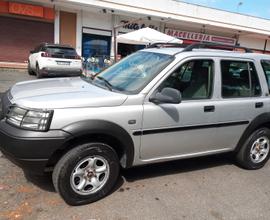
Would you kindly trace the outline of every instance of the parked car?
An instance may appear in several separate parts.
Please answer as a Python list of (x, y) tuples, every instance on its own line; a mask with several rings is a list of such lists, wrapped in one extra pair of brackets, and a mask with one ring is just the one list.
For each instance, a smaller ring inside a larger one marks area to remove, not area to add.
[(82, 70), (82, 64), (81, 57), (77, 53), (75, 49), (67, 45), (43, 43), (36, 47), (34, 50), (30, 51), (30, 55), (28, 61), (28, 73), (31, 75), (35, 75), (39, 78), (50, 76), (77, 76), (81, 74)]
[(69, 205), (80, 205), (96, 201), (109, 194), (118, 179), (120, 167), (125, 168), (166, 161), (230, 152), (234, 154), (238, 164), (245, 169), (258, 169), (264, 166), (270, 155), (270, 102), (268, 80), (270, 56), (261, 54), (252, 53), (248, 50), (244, 53), (204, 49), (196, 49), (206, 44), (195, 44), (184, 49), (178, 48), (148, 48), (130, 55), (99, 74), (93, 79), (84, 77), (39, 80), (17, 83), (6, 92), (2, 99), (2, 118), (0, 122), (0, 148), (5, 155), (20, 166), (33, 172), (53, 171), (52, 176), (54, 188)]

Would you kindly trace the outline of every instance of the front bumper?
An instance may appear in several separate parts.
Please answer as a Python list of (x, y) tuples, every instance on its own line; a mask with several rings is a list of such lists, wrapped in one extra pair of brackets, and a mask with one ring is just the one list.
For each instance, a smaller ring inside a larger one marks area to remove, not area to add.
[(3, 120), (0, 123), (0, 149), (4, 155), (17, 165), (31, 172), (38, 173), (42, 173), (44, 172), (49, 160), (53, 154), (57, 149), (61, 148), (70, 136), (71, 135), (61, 130), (53, 130), (46, 132), (42, 132), (23, 130), (12, 126), (8, 124)]
[(81, 74), (82, 73), (82, 69), (80, 68), (63, 68), (49, 67), (45, 67), (47, 68), (42, 68), (40, 71), (41, 75), (44, 76), (77, 76)]

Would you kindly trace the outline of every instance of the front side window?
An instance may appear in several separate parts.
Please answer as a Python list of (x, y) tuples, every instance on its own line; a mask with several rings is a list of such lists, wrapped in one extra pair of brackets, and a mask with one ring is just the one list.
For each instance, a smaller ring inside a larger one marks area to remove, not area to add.
[(252, 62), (240, 61), (235, 61), (228, 60), (224, 61), (221, 61), (222, 86), (222, 96), (225, 98), (229, 98), (250, 97), (259, 96), (261, 93), (261, 89), (258, 78), (256, 70), (254, 65)]
[(141, 90), (162, 70), (170, 63), (174, 60), (174, 56), (158, 53), (139, 51), (123, 59), (119, 62), (110, 67), (97, 75), (92, 82), (101, 86), (105, 84), (109, 85), (113, 91), (114, 90), (126, 93), (133, 94), (137, 93)]
[(166, 87), (174, 88), (180, 91), (182, 96), (182, 100), (203, 99), (211, 98), (210, 97), (212, 93), (213, 75), (213, 69), (214, 65), (212, 60), (193, 60), (185, 63), (178, 68), (163, 82), (159, 88), (161, 90)]
[(268, 85), (269, 92), (270, 90), (270, 60), (263, 60), (262, 59), (261, 64), (263, 68), (264, 72)]

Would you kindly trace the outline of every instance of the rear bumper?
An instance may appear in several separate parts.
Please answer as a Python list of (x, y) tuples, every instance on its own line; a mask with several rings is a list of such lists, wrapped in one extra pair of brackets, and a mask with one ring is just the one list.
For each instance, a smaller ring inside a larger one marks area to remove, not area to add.
[(40, 72), (42, 76), (77, 76), (81, 74), (82, 73), (82, 69), (80, 68), (63, 68), (49, 67), (45, 67), (41, 69)]
[(44, 172), (50, 158), (56, 150), (63, 146), (65, 142), (71, 135), (61, 130), (54, 130), (46, 132), (40, 132), (23, 130), (12, 126), (8, 124), (3, 120), (0, 123), (0, 149), (5, 156), (13, 162), (22, 168), (30, 171), (36, 173), (42, 173)]

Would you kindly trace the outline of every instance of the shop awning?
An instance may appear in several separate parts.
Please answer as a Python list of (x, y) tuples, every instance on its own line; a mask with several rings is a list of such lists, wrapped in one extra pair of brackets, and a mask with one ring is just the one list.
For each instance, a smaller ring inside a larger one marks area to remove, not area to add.
[(156, 43), (177, 43), (182, 44), (183, 41), (181, 40), (165, 34), (150, 28), (146, 27), (129, 33), (123, 34), (117, 36), (117, 41), (118, 43), (133, 44), (137, 44), (146, 45)]

